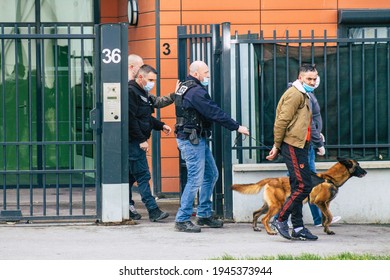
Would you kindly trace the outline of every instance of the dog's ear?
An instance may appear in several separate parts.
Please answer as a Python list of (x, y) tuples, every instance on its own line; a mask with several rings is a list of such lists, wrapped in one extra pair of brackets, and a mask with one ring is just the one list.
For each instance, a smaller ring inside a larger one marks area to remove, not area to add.
[(345, 166), (345, 167), (350, 168), (354, 165), (352, 164), (351, 160), (344, 158), (337, 157), (338, 162), (339, 162)]

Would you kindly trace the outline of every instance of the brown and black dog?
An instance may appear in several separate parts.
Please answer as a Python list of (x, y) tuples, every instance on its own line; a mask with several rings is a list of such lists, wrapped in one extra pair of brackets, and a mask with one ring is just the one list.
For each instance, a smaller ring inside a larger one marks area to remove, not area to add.
[[(350, 159), (345, 159), (337, 158), (338, 162), (325, 172), (316, 174), (313, 179), (314, 186), (310, 194), (310, 202), (318, 206), (322, 213), (322, 223), (324, 230), (327, 234), (335, 234), (328, 228), (333, 218), (329, 208), (329, 204), (336, 196), (340, 187), (350, 178), (354, 176), (361, 178), (368, 174), (359, 164), (356, 160)], [(253, 230), (260, 231), (257, 225), (257, 221), (260, 216), (265, 214), (261, 221), (269, 235), (276, 235), (275, 231), (271, 230), (269, 223), (270, 219), (280, 211), (286, 199), (291, 194), (289, 179), (288, 177), (280, 177), (278, 178), (266, 178), (254, 184), (234, 184), (232, 187), (233, 190), (244, 194), (256, 194), (264, 187), (263, 197), (265, 202), (261, 208), (253, 212)]]

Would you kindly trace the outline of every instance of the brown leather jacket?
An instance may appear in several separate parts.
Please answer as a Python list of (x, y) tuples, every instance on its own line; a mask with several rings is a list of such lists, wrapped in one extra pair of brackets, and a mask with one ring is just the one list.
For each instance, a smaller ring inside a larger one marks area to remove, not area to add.
[(283, 141), (284, 142), (295, 147), (302, 148), (305, 146), (308, 130), (312, 116), (309, 96), (305, 93), (303, 89), (299, 90), (294, 86), (293, 86), (286, 90), (279, 101), (276, 111), (276, 116), (274, 126), (274, 146), (279, 149)]

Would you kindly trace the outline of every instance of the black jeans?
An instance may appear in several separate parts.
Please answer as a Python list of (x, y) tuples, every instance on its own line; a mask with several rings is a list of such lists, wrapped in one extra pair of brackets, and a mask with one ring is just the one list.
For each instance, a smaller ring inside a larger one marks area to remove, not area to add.
[(284, 143), (281, 146), (281, 154), (283, 157), (289, 172), (291, 190), (291, 194), (285, 202), (280, 212), (278, 221), (286, 221), (291, 213), (291, 220), (294, 228), (302, 227), (304, 226), (302, 216), (303, 200), (310, 194), (312, 187), (311, 174), (308, 159), (309, 142), (303, 149)]

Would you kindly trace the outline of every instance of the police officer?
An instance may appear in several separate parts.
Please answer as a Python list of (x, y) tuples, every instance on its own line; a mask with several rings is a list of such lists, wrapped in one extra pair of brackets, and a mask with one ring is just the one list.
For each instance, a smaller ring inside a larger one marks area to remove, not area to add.
[(150, 138), (152, 129), (156, 130), (163, 131), (168, 135), (172, 130), (169, 126), (153, 117), (152, 114), (154, 111), (152, 100), (150, 98), (149, 93), (153, 88), (156, 80), (157, 74), (156, 70), (152, 67), (145, 64), (140, 67), (135, 80), (129, 81), (129, 170), (129, 185), (131, 186), (137, 181), (138, 187), (142, 200), (148, 211), (150, 220), (154, 222), (167, 218), (169, 214), (160, 210), (154, 198), (151, 193), (149, 182), (151, 178), (146, 155), (149, 149), (148, 140)]
[[(207, 226), (213, 228), (219, 228), (223, 226), (223, 221), (212, 217), (212, 202), (211, 198), (215, 184), (218, 178), (218, 171), (212, 154), (208, 146), (206, 138), (210, 136), (211, 132), (211, 126), (213, 122), (218, 123), (231, 131), (235, 130), (242, 134), (249, 135), (248, 128), (240, 125), (221, 109), (211, 98), (207, 90), (209, 79), (209, 69), (206, 63), (202, 61), (194, 61), (190, 66), (190, 74), (177, 92), (175, 100), (177, 122), (175, 127), (175, 131), (178, 147), (181, 152), (181, 157), (185, 161), (187, 169), (187, 182), (181, 197), (180, 206), (175, 219), (175, 230), (183, 232), (201, 232), (201, 226)], [(193, 202), (199, 189), (199, 203), (197, 209), (197, 226), (190, 221), (193, 211)]]

